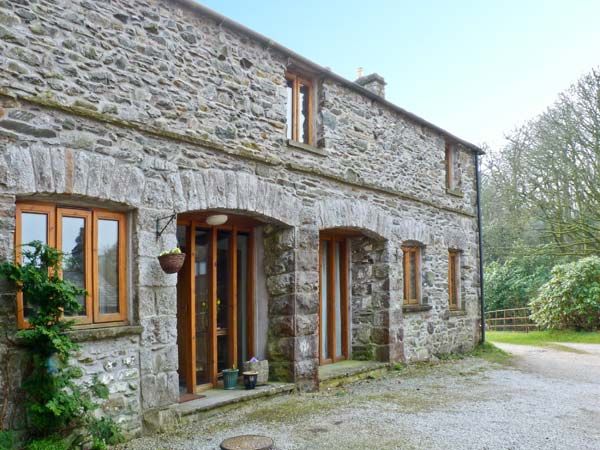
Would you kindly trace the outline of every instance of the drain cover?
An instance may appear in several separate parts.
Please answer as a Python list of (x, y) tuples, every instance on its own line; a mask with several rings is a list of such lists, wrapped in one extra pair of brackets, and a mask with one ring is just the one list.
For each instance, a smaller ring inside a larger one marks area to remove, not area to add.
[(232, 437), (224, 440), (220, 445), (221, 450), (272, 450), (274, 443), (272, 439), (265, 436), (255, 435), (242, 435), (240, 436)]

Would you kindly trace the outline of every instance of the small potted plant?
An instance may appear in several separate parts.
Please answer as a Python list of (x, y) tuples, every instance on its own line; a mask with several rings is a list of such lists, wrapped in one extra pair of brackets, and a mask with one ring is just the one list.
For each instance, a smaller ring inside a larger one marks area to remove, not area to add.
[(252, 357), (250, 360), (243, 363), (243, 368), (244, 372), (257, 372), (257, 385), (265, 385), (268, 383), (269, 373), (269, 365), (268, 360), (259, 360), (255, 357)]
[(237, 386), (237, 382), (239, 370), (235, 365), (230, 369), (224, 369), (222, 373), (223, 373), (223, 379), (224, 389), (229, 390), (235, 389)]
[(163, 271), (168, 274), (173, 274), (178, 272), (182, 267), (184, 263), (186, 255), (177, 247), (173, 248), (173, 249), (162, 252), (158, 257), (159, 263)]
[(246, 390), (251, 390), (256, 388), (258, 372), (254, 371), (247, 371), (243, 372), (243, 379)]

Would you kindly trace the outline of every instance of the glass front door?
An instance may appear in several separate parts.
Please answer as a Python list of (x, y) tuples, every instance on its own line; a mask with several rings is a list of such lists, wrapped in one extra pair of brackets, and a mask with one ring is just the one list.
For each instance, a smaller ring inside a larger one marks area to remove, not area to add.
[(207, 227), (192, 222), (178, 225), (178, 244), (186, 254), (186, 264), (178, 276), (178, 316), (180, 376), (180, 386), (188, 392), (194, 392), (199, 387), (216, 385), (224, 369), (239, 366), (251, 357), (250, 330), (252, 326), (253, 294), (251, 250), (252, 240), (251, 230), (220, 227)]

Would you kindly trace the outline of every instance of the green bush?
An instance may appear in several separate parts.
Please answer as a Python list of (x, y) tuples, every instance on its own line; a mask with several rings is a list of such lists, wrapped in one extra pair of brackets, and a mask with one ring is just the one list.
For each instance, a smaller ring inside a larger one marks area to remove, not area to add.
[(532, 299), (536, 297), (540, 287), (550, 279), (552, 267), (556, 261), (552, 257), (542, 256), (530, 256), (532, 257), (511, 258), (503, 263), (493, 262), (486, 265), (484, 273), (485, 301), (487, 311), (523, 307), (527, 306)]
[(569, 329), (590, 331), (600, 329), (600, 257), (591, 256), (572, 263), (555, 266), (552, 271), (552, 277), (547, 283), (543, 285), (537, 298), (531, 302), (532, 313), (531, 317), (540, 327), (555, 329)]
[(29, 434), (38, 439), (31, 442), (28, 449), (66, 449), (74, 447), (87, 438), (98, 448), (119, 438), (118, 428), (110, 419), (95, 419), (90, 412), (97, 407), (93, 397), (108, 398), (108, 389), (96, 380), (89, 388), (76, 381), (83, 375), (81, 369), (69, 365), (69, 358), (78, 347), (68, 332), (72, 329), (74, 322), (64, 318), (79, 311), (81, 307), (78, 300), (86, 292), (60, 277), (62, 253), (36, 240), (23, 247), (24, 264), (6, 262), (0, 265), (0, 275), (13, 283), (32, 307), (32, 311), (28, 318), (30, 327), (16, 333), (20, 343), (26, 348), (31, 359), (30, 369), (25, 376), (21, 387), (25, 393), (24, 402)]
[(92, 437), (92, 450), (103, 450), (107, 448), (107, 445), (115, 445), (124, 441), (124, 437), (121, 432), (119, 427), (113, 420), (106, 418), (102, 418), (93, 421), (90, 423), (89, 430)]
[(16, 435), (14, 431), (6, 430), (0, 430), (0, 450), (14, 450), (18, 448), (18, 440)]
[(69, 450), (69, 446), (63, 442), (60, 438), (56, 437), (51, 437), (49, 438), (39, 439), (31, 441), (26, 448), (29, 450)]

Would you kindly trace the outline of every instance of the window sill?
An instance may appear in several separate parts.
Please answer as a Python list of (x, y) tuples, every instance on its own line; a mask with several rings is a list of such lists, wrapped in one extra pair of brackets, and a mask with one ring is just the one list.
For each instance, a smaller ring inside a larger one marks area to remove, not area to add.
[(115, 326), (105, 326), (93, 328), (92, 327), (76, 328), (69, 332), (69, 334), (75, 342), (79, 342), (103, 340), (115, 339), (119, 337), (128, 336), (139, 335), (143, 332), (143, 327), (138, 325), (117, 325)]
[(432, 309), (432, 305), (403, 305), (402, 309), (404, 314), (405, 313), (410, 313), (423, 312), (428, 311)]
[(447, 188), (446, 191), (447, 194), (457, 197), (462, 198), (464, 197), (464, 195), (463, 191), (459, 189), (455, 189)]
[(315, 147), (311, 145), (303, 143), (290, 139), (287, 140), (287, 146), (299, 149), (321, 156), (327, 156), (327, 152), (323, 149), (321, 148)]

